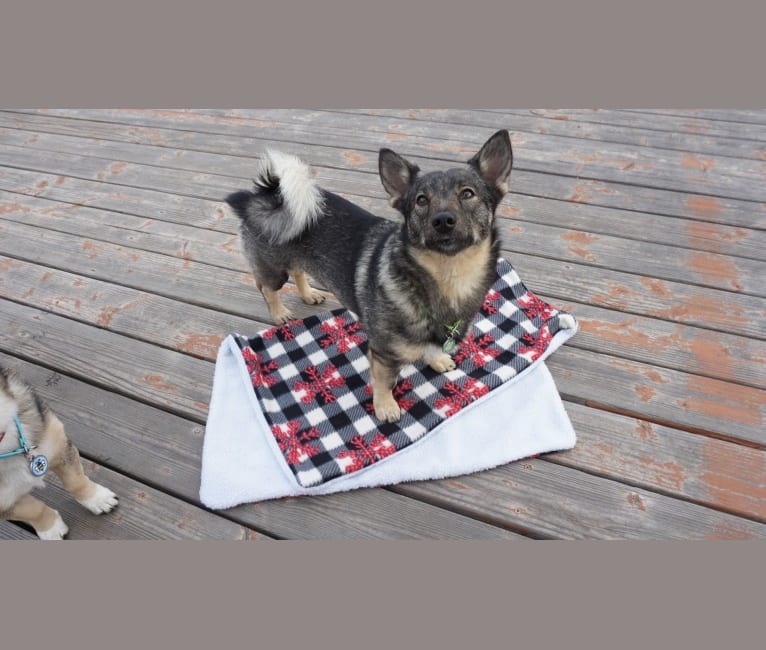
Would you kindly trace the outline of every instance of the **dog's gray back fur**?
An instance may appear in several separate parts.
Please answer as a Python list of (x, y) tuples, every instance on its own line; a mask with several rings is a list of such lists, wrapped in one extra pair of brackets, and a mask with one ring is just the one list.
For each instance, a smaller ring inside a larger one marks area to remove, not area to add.
[[(463, 337), (493, 282), (500, 243), (494, 223), (494, 210), (505, 192), (486, 180), (486, 165), (480, 156), (492, 140), (463, 168), (421, 175), (418, 168), (388, 150), (381, 150), (381, 180), (391, 196), (391, 204), (401, 212), (405, 221), (397, 223), (376, 216), (335, 194), (318, 188), (300, 160), (289, 157), (280, 158), (284, 164), (304, 167), (293, 176), (302, 176), (301, 197), (312, 196), (314, 209), (292, 210), (297, 201), (288, 199), (298, 186), (284, 187), (274, 164), (266, 164), (254, 181), (254, 191), (239, 191), (225, 200), (242, 220), (241, 229), (243, 251), (251, 264), (257, 282), (276, 292), (287, 280), (289, 271), (304, 271), (322, 283), (342, 304), (358, 315), (376, 355), (394, 362), (402, 361), (404, 347), (429, 344), (443, 345), (447, 324), (461, 322), (458, 339)], [(470, 290), (458, 300), (443, 293), (440, 273), (454, 273), (467, 249), (482, 248), (472, 272), (480, 278), (471, 284)], [(456, 221), (448, 240), (432, 232), (432, 220), (448, 212)], [(465, 201), (459, 191), (464, 187), (472, 188), (473, 195)], [(498, 172), (506, 183), (511, 163)], [(505, 131), (504, 135), (510, 156), (510, 141)], [(425, 260), (437, 260), (429, 270)], [(428, 196), (427, 206), (421, 196)]]

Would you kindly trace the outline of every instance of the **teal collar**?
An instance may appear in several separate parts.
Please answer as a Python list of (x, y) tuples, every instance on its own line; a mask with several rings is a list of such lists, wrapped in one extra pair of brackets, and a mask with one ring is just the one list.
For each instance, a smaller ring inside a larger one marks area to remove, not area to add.
[(31, 452), (36, 446), (30, 447), (25, 439), (22, 426), (18, 416), (14, 416), (14, 421), (17, 429), (20, 447), (14, 451), (0, 454), (0, 459), (7, 458), (23, 454), (28, 458), (30, 470), (34, 476), (39, 477), (43, 476), (46, 472), (48, 468), (48, 459), (43, 455), (32, 456)]
[(14, 421), (17, 429), (20, 447), (14, 451), (0, 454), (0, 459), (11, 457), (22, 454), (29, 455), (30, 451), (30, 447), (28, 445), (24, 436), (22, 426), (18, 416), (14, 416)]

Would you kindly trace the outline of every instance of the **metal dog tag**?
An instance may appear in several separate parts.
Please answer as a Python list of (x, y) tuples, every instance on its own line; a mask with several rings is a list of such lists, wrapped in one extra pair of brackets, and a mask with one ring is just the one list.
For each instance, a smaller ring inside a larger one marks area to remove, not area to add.
[(47, 472), (48, 466), (48, 460), (46, 456), (42, 455), (34, 456), (30, 462), (30, 469), (33, 475), (37, 477), (41, 477)]
[(443, 351), (449, 354), (455, 349), (456, 345), (456, 341), (452, 338), (448, 338), (444, 343), (442, 347)]

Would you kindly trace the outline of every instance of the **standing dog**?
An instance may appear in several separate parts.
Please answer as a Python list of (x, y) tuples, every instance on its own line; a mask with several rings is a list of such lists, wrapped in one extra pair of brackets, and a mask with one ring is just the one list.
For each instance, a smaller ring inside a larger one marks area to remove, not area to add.
[(368, 336), (374, 410), (378, 419), (395, 423), (402, 414), (391, 392), (401, 367), (422, 358), (438, 373), (456, 368), (449, 353), (465, 335), (495, 277), (499, 243), (493, 212), (507, 191), (512, 164), (512, 146), (507, 130), (495, 133), (464, 167), (421, 174), (418, 167), (387, 148), (379, 151), (379, 174), (392, 206), (404, 216), (400, 224), (373, 215), (337, 195), (319, 188), (310, 176), (309, 168), (296, 157), (269, 151), (254, 181), (254, 190), (232, 193), (225, 200), (241, 219), (242, 247), (274, 321), (284, 322), (294, 318), (277, 294), (291, 273), (304, 302), (318, 305), (325, 297), (308, 286), (307, 273), (328, 288), (345, 307), (357, 314)]
[[(32, 526), (40, 539), (48, 540), (62, 539), (69, 531), (58, 512), (31, 495), (31, 491), (44, 485), (42, 475), (48, 467), (58, 475), (67, 491), (71, 493), (77, 501), (94, 514), (109, 512), (119, 503), (116, 495), (106, 488), (92, 481), (84, 475), (78, 451), (68, 439), (61, 422), (26, 383), (14, 373), (0, 367), (0, 455), (4, 455), (0, 460), (0, 515), (6, 519), (24, 522)], [(27, 445), (29, 453), (15, 453), (23, 450)]]

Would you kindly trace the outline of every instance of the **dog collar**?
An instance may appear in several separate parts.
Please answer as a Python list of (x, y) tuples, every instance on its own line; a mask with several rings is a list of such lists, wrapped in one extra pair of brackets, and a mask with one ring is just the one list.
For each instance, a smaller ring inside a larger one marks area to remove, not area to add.
[(460, 319), (451, 324), (446, 326), (448, 332), (448, 336), (442, 346), (443, 351), (449, 354), (453, 351), (457, 344), (456, 338), (463, 321)]
[(14, 416), (14, 420), (18, 435), (20, 447), (14, 451), (0, 454), (0, 459), (2, 459), (24, 454), (30, 462), (29, 465), (31, 473), (38, 477), (42, 476), (46, 473), (48, 466), (48, 461), (46, 456), (42, 455), (33, 456), (30, 451), (37, 446), (29, 447), (23, 433), (23, 428), (18, 416)]
[[(463, 321), (459, 319), (451, 324), (444, 325), (447, 332), (447, 336), (442, 346), (443, 351), (449, 354), (454, 350), (457, 345), (457, 336)], [(435, 321), (433, 313), (426, 304), (421, 302), (420, 307), (422, 313), (433, 321)]]

